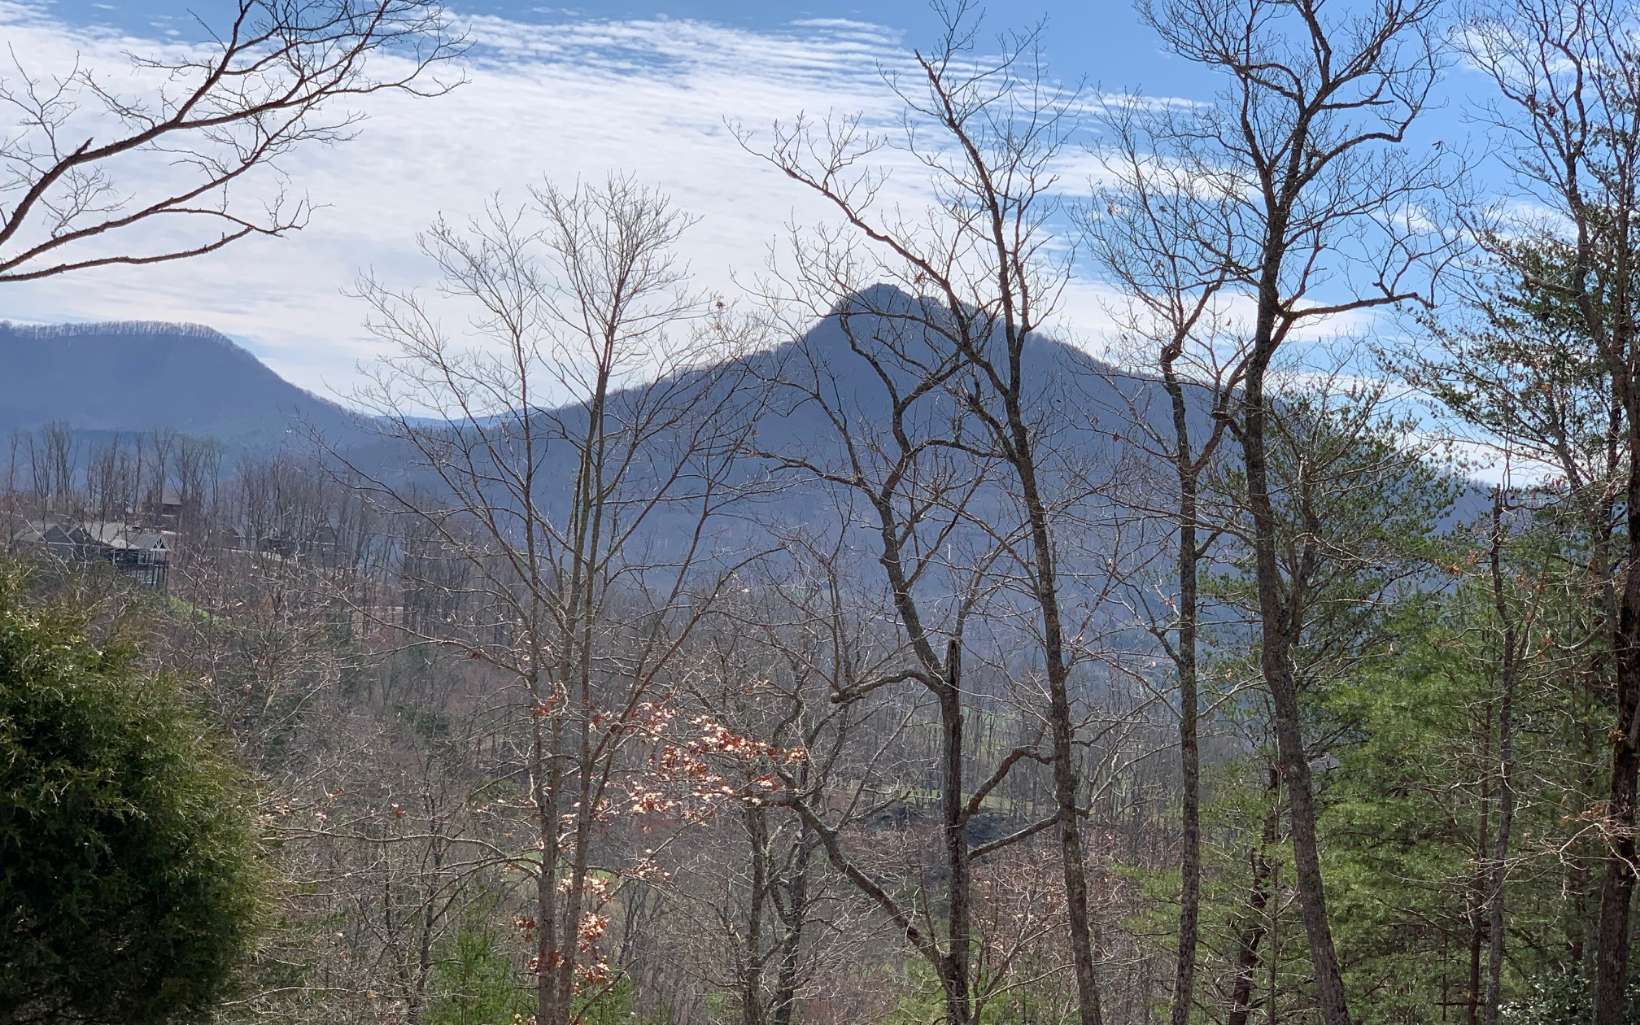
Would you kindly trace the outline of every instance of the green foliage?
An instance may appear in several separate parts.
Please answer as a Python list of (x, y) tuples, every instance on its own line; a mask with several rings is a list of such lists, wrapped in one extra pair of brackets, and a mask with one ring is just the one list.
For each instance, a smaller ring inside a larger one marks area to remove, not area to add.
[(898, 981), (899, 1001), (886, 1019), (886, 1025), (929, 1025), (943, 1020), (944, 1010), (942, 991), (935, 973), (924, 961), (913, 959), (904, 964), (904, 979)]
[(188, 711), (173, 681), (140, 673), (130, 650), (91, 643), (78, 616), (27, 601), (16, 572), (0, 568), (0, 927), (0, 1022), (103, 1022), (138, 1025), (198, 1016), (222, 996), (257, 918), (258, 870), (243, 793), (199, 722)]
[(527, 1019), (534, 1012), (534, 1002), (529, 991), (522, 985), (512, 958), (490, 928), (470, 923), (460, 930), (434, 970), (433, 991), (426, 1018), (427, 1025), (509, 1025), (517, 1015)]
[(1378, 1021), (1439, 1022), (1440, 1009), (1430, 1007), (1429, 993), (1443, 992), (1443, 982), (1467, 978), (1467, 945), (1428, 923), (1464, 922), (1474, 873), (1474, 824), (1479, 811), (1467, 782), (1484, 774), (1473, 722), (1487, 680), (1473, 668), (1475, 652), (1465, 650), (1462, 631), (1442, 618), (1442, 610), (1418, 601), (1393, 618), (1390, 629), (1399, 650), (1393, 661), (1340, 681), (1324, 695), (1330, 718), (1347, 731), (1352, 742), (1340, 746), (1336, 771), (1329, 774), (1328, 807), (1321, 822), (1331, 842), (1324, 858), (1336, 935), (1362, 1003)]
[[(1581, 1025), (1594, 1020), (1592, 992), (1586, 980), (1576, 974), (1557, 972), (1533, 978), (1527, 995), (1503, 1007), (1502, 1016), (1507, 1025)], [(1628, 1007), (1622, 1021), (1625, 1025), (1640, 1025), (1640, 979), (1631, 978), (1627, 994)]]
[(577, 999), (575, 1011), (576, 1019), (582, 1025), (646, 1025), (635, 1013), (636, 990), (629, 977), (621, 976), (607, 987), (583, 995)]
[(1427, 391), (1458, 418), (1512, 443), (1518, 452), (1542, 459), (1563, 472), (1567, 460), (1579, 467), (1579, 474), (1594, 482), (1607, 472), (1606, 454), (1613, 428), (1613, 394), (1606, 365), (1567, 287), (1575, 276), (1575, 252), (1567, 243), (1545, 236), (1509, 239), (1492, 236), (1485, 246), (1494, 258), (1478, 269), (1473, 292), (1422, 317), (1436, 346), (1385, 358), (1409, 381)]
[[(529, 1020), (536, 1011), (535, 996), (501, 937), (479, 915), (459, 930), (434, 968), (431, 995), (425, 1020), (428, 1025), (509, 1025), (516, 1020)], [(583, 1025), (641, 1025), (634, 1012), (636, 993), (630, 979), (621, 976), (606, 989), (601, 988), (580, 997), (574, 1010), (575, 1020)]]
[[(1470, 581), (1440, 596), (1405, 603), (1387, 623), (1392, 655), (1341, 678), (1316, 697), (1338, 732), (1321, 825), (1327, 844), (1323, 860), (1336, 939), (1367, 1021), (1441, 1022), (1431, 992), (1467, 1000), (1472, 943), (1484, 943), (1469, 926), (1477, 897), (1477, 845), (1495, 843), (1497, 678), (1495, 614), (1487, 585)], [(1528, 794), (1517, 804), (1514, 826), (1516, 859), (1507, 881), (1508, 920), (1521, 934), (1555, 938), (1566, 901), (1564, 866), (1556, 857), (1533, 856), (1532, 837), (1555, 834), (1563, 807)], [(1526, 673), (1515, 692), (1515, 716), (1535, 729), (1517, 732), (1514, 755), (1516, 780), (1533, 780), (1547, 791), (1573, 787), (1565, 748), (1550, 729), (1566, 696), (1555, 676)], [(1564, 1002), (1553, 945), (1514, 945), (1504, 965), (1504, 993), (1522, 992), (1535, 977), (1542, 1013)], [(1533, 1023), (1588, 1021), (1587, 1016), (1522, 1018)], [(1539, 628), (1553, 622), (1552, 609), (1538, 608)]]
[(447, 742), (451, 733), (449, 716), (441, 711), (421, 708), (403, 702), (394, 702), (390, 708), (395, 719), (419, 738), (430, 743)]
[[(1294, 654), (1300, 668), (1322, 664), (1305, 678), (1305, 730), (1315, 743), (1323, 864), (1331, 920), (1354, 1010), (1365, 1021), (1428, 1024), (1446, 1021), (1470, 998), (1470, 959), (1477, 943), (1484, 966), (1485, 930), (1476, 926), (1480, 846), (1494, 844), (1498, 800), (1499, 628), (1490, 581), (1473, 572), (1439, 589), (1388, 591), (1367, 622), (1330, 610), (1306, 623), (1308, 649)], [(1543, 538), (1528, 530), (1512, 537), (1503, 562), (1506, 603), (1529, 628), (1530, 661), (1514, 686), (1514, 775), (1518, 790), (1506, 895), (1510, 933), (1502, 980), (1507, 1001), (1530, 991), (1532, 999), (1516, 1001), (1518, 1021), (1541, 1025), (1589, 1021), (1587, 1010), (1561, 999), (1581, 985), (1559, 979), (1568, 951), (1585, 926), (1567, 896), (1575, 866), (1552, 847), (1578, 813), (1578, 795), (1590, 792), (1579, 734), (1603, 737), (1610, 712), (1592, 705), (1554, 638), (1582, 638), (1576, 624), (1586, 608), (1572, 573)], [(1269, 750), (1209, 766), (1203, 830), (1209, 839), (1202, 923), (1210, 973), (1227, 977), (1235, 944), (1250, 881), (1249, 859), (1271, 798), (1265, 779)], [(1297, 1009), (1311, 1002), (1302, 927), (1291, 901), (1290, 843), (1284, 821), (1273, 855), (1282, 892), (1261, 919), (1267, 928), (1280, 922), (1278, 1005)], [(1462, 551), (1463, 534), (1453, 535), (1442, 564), (1484, 568), (1484, 553)], [(1271, 932), (1264, 934), (1254, 996), (1269, 998)], [(1356, 578), (1336, 577), (1326, 593), (1350, 599)], [(1158, 903), (1175, 891), (1176, 882), (1166, 879), (1146, 892)], [(1351, 657), (1320, 664), (1325, 641)], [(1256, 671), (1232, 661), (1211, 667), (1245, 677)], [(1159, 916), (1148, 927), (1159, 934), (1169, 923)]]

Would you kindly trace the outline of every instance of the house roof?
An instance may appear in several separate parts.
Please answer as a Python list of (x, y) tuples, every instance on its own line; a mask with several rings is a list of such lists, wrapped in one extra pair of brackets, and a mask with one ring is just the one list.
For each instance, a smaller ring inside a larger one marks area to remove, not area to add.
[(94, 540), (109, 547), (119, 549), (167, 549), (168, 545), (161, 531), (135, 527), (125, 523), (114, 521), (91, 521), (84, 526)]
[(130, 550), (169, 550), (168, 532), (133, 526), (119, 521), (87, 521), (82, 523), (44, 520), (31, 520), (18, 533), (17, 540), (27, 543), (64, 544), (99, 544), (113, 549)]

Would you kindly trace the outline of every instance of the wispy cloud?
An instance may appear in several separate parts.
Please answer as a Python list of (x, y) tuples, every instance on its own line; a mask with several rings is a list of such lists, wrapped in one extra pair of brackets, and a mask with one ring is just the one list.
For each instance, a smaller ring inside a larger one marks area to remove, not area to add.
[[(357, 361), (370, 359), (374, 348), (362, 328), (363, 307), (345, 294), (363, 270), (400, 285), (430, 284), (429, 269), (416, 253), (415, 236), (439, 214), (458, 219), (476, 213), (492, 193), (523, 200), (526, 188), (546, 176), (562, 183), (622, 171), (669, 191), (678, 205), (702, 218), (687, 240), (687, 255), (701, 287), (731, 290), (731, 269), (754, 270), (785, 222), (817, 219), (823, 213), (779, 174), (739, 148), (725, 119), (755, 127), (799, 113), (858, 112), (887, 126), (896, 108), (878, 79), (879, 68), (907, 60), (896, 32), (871, 23), (841, 19), (808, 19), (762, 33), (695, 20), (580, 18), (554, 13), (532, 22), (485, 16), (466, 21), (474, 45), (464, 87), (434, 101), (397, 96), (372, 97), (361, 136), (343, 146), (302, 151), (284, 166), (291, 190), (309, 195), (318, 207), (310, 227), (287, 240), (246, 242), (216, 258), (7, 286), (6, 316), (19, 319), (169, 319), (207, 322), (248, 342), (279, 372), (314, 390), (348, 391)], [(75, 61), (115, 77), (129, 74), (127, 54), (182, 46), (157, 26), (150, 35), (64, 22), (48, 7), (0, 0), (0, 30), (33, 73), (65, 72)]]

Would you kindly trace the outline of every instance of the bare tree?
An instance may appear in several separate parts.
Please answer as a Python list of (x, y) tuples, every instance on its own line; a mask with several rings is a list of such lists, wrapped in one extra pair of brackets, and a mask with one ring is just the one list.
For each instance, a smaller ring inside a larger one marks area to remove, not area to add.
[(1635, 256), (1640, 217), (1640, 58), (1629, 41), (1640, 17), (1633, 3), (1576, 2), (1560, 4), (1515, 0), (1473, 12), (1463, 37), (1467, 54), (1491, 76), (1499, 97), (1489, 108), (1490, 121), (1499, 128), (1503, 154), (1523, 195), (1565, 222), (1561, 228), (1546, 216), (1535, 227), (1563, 244), (1568, 259), (1537, 264), (1515, 258), (1509, 265), (1529, 283), (1571, 306), (1601, 362), (1620, 432), (1627, 569), (1610, 623), (1617, 696), (1606, 809), (1609, 850), (1602, 886), (1596, 937), (1595, 1021), (1600, 1025), (1615, 1025), (1624, 1013), (1630, 954), (1630, 911), (1635, 883), (1637, 774), (1640, 770), (1640, 577), (1633, 568), (1640, 553), (1640, 347), (1634, 309), (1640, 297)]
[(1316, 810), (1292, 666), (1293, 612), (1284, 602), (1269, 478), (1267, 372), (1276, 353), (1298, 325), (1336, 315), (1425, 298), (1431, 274), (1451, 252), (1451, 240), (1435, 232), (1426, 206), (1437, 201), (1444, 166), (1439, 154), (1413, 160), (1397, 147), (1422, 110), (1440, 64), (1435, 0), (1393, 0), (1360, 17), (1330, 10), (1310, 0), (1259, 0), (1242, 6), (1199, 0), (1166, 0), (1141, 5), (1141, 14), (1171, 51), (1220, 75), (1225, 87), (1217, 104), (1175, 121), (1171, 158), (1183, 161), (1234, 203), (1203, 241), (1220, 254), (1232, 288), (1251, 303), (1246, 365), (1233, 422), (1245, 461), (1259, 595), (1263, 674), (1274, 703), (1285, 791), (1289, 795), (1297, 876), (1325, 1022), (1344, 1025), (1350, 1017), (1328, 919), (1315, 830)]
[(545, 184), (526, 212), (495, 205), (466, 229), (439, 222), (424, 239), (424, 249), (445, 274), (444, 295), (472, 314), (472, 341), (445, 336), (426, 300), (367, 280), (362, 288), (376, 315), (372, 326), (394, 348), (364, 399), (385, 419), (388, 436), (438, 502), (401, 476), (360, 475), (361, 487), (469, 567), (454, 605), (460, 611), (412, 639), (462, 650), (500, 674), (511, 763), (524, 778), (538, 858), (513, 861), (533, 876), (538, 1020), (545, 1025), (570, 1023), (613, 980), (596, 947), (606, 927), (596, 878), (601, 839), (640, 760), (623, 753), (648, 735), (686, 642), (717, 594), (756, 553), (728, 555), (709, 529), (735, 493), (728, 476), (743, 416), (741, 390), (712, 343), (712, 324), (679, 334), (708, 313), (672, 252), (689, 221), (657, 193), (620, 178), (567, 192)]
[(121, 83), (80, 65), (56, 75), (33, 75), (14, 59), (14, 75), (0, 79), (0, 103), (14, 118), (0, 147), (0, 195), (12, 201), (0, 214), (0, 282), (32, 280), (99, 267), (150, 264), (203, 255), (250, 236), (282, 236), (308, 223), (310, 202), (274, 191), (254, 205), (242, 195), (258, 187), (252, 182), (298, 148), (344, 141), (353, 135), (361, 114), (345, 103), (384, 90), (435, 96), (451, 87), (434, 73), (462, 50), (435, 0), (238, 0), (226, 25), (206, 28), (208, 42), (162, 55), (132, 57), (134, 84)]
[[(936, 786), (939, 796), (944, 924), (934, 923), (928, 894), (902, 900), (849, 842), (846, 826), (878, 809), (879, 763), (892, 756), (888, 743), (877, 744), (845, 796), (826, 799), (825, 779), (779, 769), (785, 792), (775, 799), (799, 814), (834, 867), (891, 920), (939, 979), (947, 1022), (962, 1025), (974, 1021), (991, 991), (975, 977), (972, 862), (1052, 825), (1057, 815), (986, 844), (972, 844), (968, 825), (1022, 761), (1045, 758), (1034, 736), (987, 767), (983, 781), (967, 782), (972, 753), (964, 734), (971, 694), (962, 679), (961, 653), (972, 615), (998, 588), (991, 569), (1006, 547), (972, 531), (975, 498), (988, 484), (995, 461), (975, 446), (945, 387), (962, 366), (961, 356), (922, 329), (918, 301), (891, 289), (828, 296), (828, 253), (804, 253), (798, 282), (839, 303), (820, 331), (779, 356), (768, 370), (775, 408), (814, 422), (814, 434), (795, 439), (759, 437), (753, 452), (790, 480), (823, 489), (846, 527), (861, 506), (873, 538), (872, 553), (885, 574), (887, 608), (871, 613), (869, 592), (846, 592), (836, 554), (819, 560), (829, 580), (820, 600), (806, 602), (808, 616), (831, 625), (826, 645), (806, 656), (845, 718), (899, 685), (916, 683), (937, 707)], [(894, 622), (899, 636), (865, 650), (850, 642), (854, 617)], [(915, 704), (894, 716), (902, 721), (915, 714)]]
[[(1066, 466), (1051, 443), (1052, 411), (1062, 406), (1075, 384), (1050, 368), (1035, 342), (1056, 306), (1068, 275), (1069, 251), (1053, 248), (1055, 160), (1064, 145), (1076, 96), (1049, 81), (1033, 35), (1007, 40), (1002, 57), (979, 58), (967, 5), (941, 6), (947, 31), (931, 52), (919, 52), (905, 78), (891, 72), (887, 81), (903, 104), (904, 127), (898, 135), (874, 136), (856, 119), (777, 126), (768, 159), (789, 177), (824, 200), (848, 227), (843, 235), (831, 235), (830, 281), (856, 287), (864, 274), (903, 285), (913, 298), (884, 313), (907, 328), (938, 370), (921, 388), (949, 393), (971, 433), (962, 443), (995, 462), (1018, 499), (1018, 535), (1003, 531), (1004, 573), (1028, 609), (1043, 662), (1045, 716), (1072, 955), (1083, 1025), (1103, 1019), (1079, 799), (1077, 718), (1069, 690), (1072, 672), (1088, 655), (1084, 642), (1096, 600), (1074, 603), (1060, 577), (1064, 538), (1054, 531), (1077, 504), (1090, 468)], [(935, 202), (925, 218), (883, 202), (884, 174), (867, 161), (885, 150), (929, 171)], [(928, 675), (936, 682), (955, 668), (947, 665)]]
[(1123, 297), (1111, 312), (1140, 374), (1159, 374), (1167, 400), (1166, 418), (1159, 418), (1133, 395), (1149, 396), (1149, 388), (1112, 388), (1129, 400), (1116, 413), (1131, 444), (1141, 452), (1140, 480), (1151, 466), (1170, 466), (1172, 479), (1156, 500), (1128, 480), (1126, 501), (1142, 513), (1157, 513), (1174, 521), (1174, 574), (1159, 604), (1142, 576), (1134, 600), (1141, 619), (1173, 665), (1177, 683), (1181, 792), (1181, 891), (1171, 1024), (1185, 1025), (1192, 1011), (1202, 883), (1200, 725), (1201, 573), (1219, 532), (1203, 512), (1203, 485), (1227, 433), (1229, 410), (1246, 367), (1246, 352), (1222, 308), (1231, 273), (1218, 243), (1234, 210), (1234, 199), (1187, 162), (1173, 162), (1169, 143), (1176, 129), (1167, 110), (1150, 112), (1137, 97), (1118, 97), (1104, 104), (1100, 112), (1109, 136), (1097, 154), (1110, 183), (1096, 189), (1086, 220), (1092, 251)]
[(774, 564), (747, 578), (744, 594), (721, 605), (702, 641), (709, 644), (712, 668), (688, 683), (685, 707), (735, 737), (755, 738), (756, 758), (720, 744), (696, 744), (706, 765), (742, 798), (719, 807), (712, 839), (696, 838), (685, 870), (668, 879), (664, 892), (693, 928), (675, 942), (711, 991), (732, 993), (743, 1025), (790, 1025), (804, 1019), (804, 1002), (840, 984), (844, 965), (857, 962), (872, 933), (871, 909), (829, 865), (820, 837), (803, 813), (793, 811), (770, 760), (779, 760), (810, 815), (819, 814), (841, 832), (853, 830), (868, 807), (885, 743), (896, 738), (869, 727), (895, 716), (896, 710), (873, 702), (831, 699), (849, 690), (848, 676), (878, 662), (885, 647), (869, 639), (876, 628), (871, 606), (853, 601), (839, 532), (824, 549), (811, 534), (790, 540)]

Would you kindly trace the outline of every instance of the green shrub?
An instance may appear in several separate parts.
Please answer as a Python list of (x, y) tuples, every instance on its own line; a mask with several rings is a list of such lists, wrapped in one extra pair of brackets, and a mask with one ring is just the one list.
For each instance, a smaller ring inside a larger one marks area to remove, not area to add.
[(535, 1009), (533, 995), (524, 986), (510, 956), (490, 929), (478, 924), (469, 924), (460, 929), (434, 969), (432, 984), (433, 990), (426, 1018), (428, 1025), (510, 1025), (516, 1015), (527, 1020)]
[(140, 673), (129, 650), (92, 644), (79, 617), (26, 600), (17, 572), (0, 566), (0, 1023), (73, 1022), (143, 1025), (199, 1016), (221, 998), (249, 938), (257, 909), (257, 870), (246, 802), (232, 772), (171, 681)]
[[(1555, 972), (1539, 976), (1531, 980), (1529, 992), (1525, 996), (1506, 1005), (1502, 1010), (1502, 1020), (1510, 1025), (1586, 1025), (1594, 1020), (1592, 987), (1581, 975), (1567, 972)], [(1621, 1020), (1626, 1025), (1640, 1025), (1640, 978), (1630, 977), (1627, 993), (1628, 1007)]]

